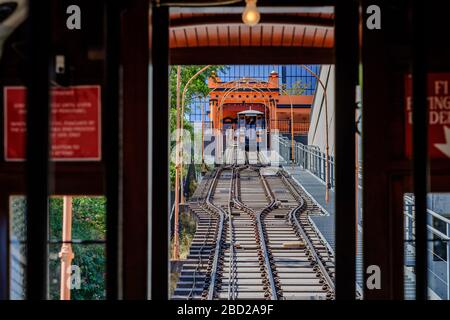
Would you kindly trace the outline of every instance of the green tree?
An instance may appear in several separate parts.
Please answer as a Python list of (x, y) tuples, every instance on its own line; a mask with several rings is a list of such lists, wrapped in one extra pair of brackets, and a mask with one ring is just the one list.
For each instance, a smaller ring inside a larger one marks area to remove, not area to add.
[(281, 86), (280, 86), (282, 91), (281, 94), (284, 95), (301, 95), (308, 89), (309, 85), (308, 83), (304, 83), (300, 80), (293, 83), (289, 89), (287, 86), (287, 84), (281, 84)]
[[(194, 99), (199, 98), (206, 98), (211, 90), (208, 87), (207, 81), (212, 72), (217, 72), (226, 68), (222, 66), (211, 66), (190, 82), (189, 86), (186, 91), (185, 99), (184, 120), (184, 128), (188, 130), (192, 133), (193, 127), (189, 122), (187, 116), (191, 111), (190, 106)], [(186, 258), (195, 230), (196, 225), (194, 217), (182, 214), (180, 221), (180, 244), (181, 258)], [(170, 86), (170, 113), (169, 126), (172, 133), (176, 130), (177, 114), (177, 72), (178, 66), (171, 66), (169, 82)], [(180, 79), (180, 107), (181, 109), (182, 93), (188, 82), (197, 72), (201, 70), (204, 66), (200, 65), (190, 65), (188, 66), (181, 66)], [(172, 161), (170, 164), (170, 174), (171, 190), (174, 190), (175, 182), (175, 165)], [(170, 289), (173, 294), (179, 274), (171, 273), (171, 285)], [(196, 184), (195, 182), (191, 182), (189, 189), (192, 193)], [(175, 146), (175, 141), (171, 141), (171, 151)], [(189, 170), (184, 170), (183, 174), (186, 175)], [(196, 170), (200, 170), (200, 166), (196, 166)], [(173, 241), (171, 241), (171, 249), (173, 249)]]
[[(185, 108), (183, 118), (184, 116), (184, 128), (188, 130), (192, 133), (193, 128), (189, 122), (187, 116), (191, 110), (190, 106), (193, 100), (197, 98), (206, 98), (208, 95), (210, 90), (208, 87), (207, 80), (213, 71), (216, 73), (221, 70), (225, 70), (225, 66), (211, 66), (203, 72), (199, 74), (196, 78), (192, 80), (187, 89), (185, 97)], [(169, 123), (170, 131), (174, 132), (176, 128), (176, 118), (177, 110), (176, 106), (177, 92), (177, 68), (179, 67), (174, 65), (170, 67), (169, 79), (170, 93), (170, 102)], [(203, 65), (181, 65), (180, 82), (180, 109), (181, 107), (181, 101), (182, 93), (188, 82), (193, 76), (205, 66)], [(175, 174), (175, 167), (174, 163), (170, 163), (170, 173), (171, 189), (174, 190)], [(171, 151), (175, 146), (175, 142), (171, 141)], [(186, 175), (186, 169), (184, 173)]]
[[(72, 247), (75, 256), (72, 265), (79, 266), (81, 273), (81, 282), (80, 289), (72, 289), (71, 294), (71, 300), (97, 300), (105, 298), (105, 269), (106, 265), (105, 252), (105, 245), (101, 243), (106, 238), (106, 199), (103, 197), (74, 197), (73, 202), (72, 235), (74, 242), (83, 241), (89, 241), (89, 243), (80, 244), (74, 243)], [(60, 260), (57, 255), (61, 248), (61, 243), (50, 244), (49, 252), (50, 251), (49, 271), (50, 279), (50, 299), (59, 299), (60, 290), (59, 286), (60, 274)], [(52, 198), (50, 202), (50, 210), (49, 214), (50, 226), (49, 230), (51, 242), (61, 241), (62, 237), (62, 228), (63, 198)]]

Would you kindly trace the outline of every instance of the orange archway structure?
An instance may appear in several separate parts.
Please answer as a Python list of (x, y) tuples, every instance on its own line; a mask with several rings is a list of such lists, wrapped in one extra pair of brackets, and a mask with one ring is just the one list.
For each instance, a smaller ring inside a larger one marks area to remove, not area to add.
[[(208, 79), (208, 85), (211, 90), (209, 95), (210, 105), (209, 121), (211, 122), (213, 128), (218, 129), (237, 128), (238, 113), (247, 110), (254, 110), (264, 113), (264, 125), (267, 130), (278, 129), (281, 134), (291, 134), (291, 118), (293, 118), (294, 136), (306, 136), (309, 130), (310, 112), (313, 100), (313, 96), (307, 95), (289, 95), (280, 88), (278, 72), (273, 71), (268, 77), (268, 81), (260, 81), (250, 78), (242, 78), (236, 81), (223, 82), (214, 72)], [(293, 114), (291, 114), (291, 108), (292, 106)]]

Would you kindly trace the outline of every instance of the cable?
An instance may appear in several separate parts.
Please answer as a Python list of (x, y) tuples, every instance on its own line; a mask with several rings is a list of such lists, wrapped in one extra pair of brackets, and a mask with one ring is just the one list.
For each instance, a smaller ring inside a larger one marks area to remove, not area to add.
[(188, 2), (173, 0), (171, 1), (158, 1), (156, 2), (157, 6), (166, 7), (194, 7), (215, 6), (220, 6), (234, 4), (239, 3), (244, 1), (242, 0), (232, 0), (210, 1), (204, 1), (200, 0), (197, 2)]

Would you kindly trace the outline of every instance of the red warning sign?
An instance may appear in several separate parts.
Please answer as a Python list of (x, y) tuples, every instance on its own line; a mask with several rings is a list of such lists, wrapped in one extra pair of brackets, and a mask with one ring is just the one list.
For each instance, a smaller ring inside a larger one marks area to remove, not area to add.
[[(429, 115), (428, 137), (429, 151), (429, 156), (431, 159), (450, 158), (450, 73), (429, 73), (427, 81), (427, 96)], [(406, 136), (405, 152), (407, 157), (412, 157), (412, 83), (411, 74), (406, 77), (405, 89), (406, 113), (405, 121), (406, 120), (405, 132)]]
[[(97, 161), (101, 159), (101, 91), (100, 86), (74, 86), (65, 88), (52, 88), (51, 93), (51, 159), (58, 161)], [(26, 117), (26, 87), (4, 87), (4, 155), (6, 161), (20, 161), (25, 159)]]

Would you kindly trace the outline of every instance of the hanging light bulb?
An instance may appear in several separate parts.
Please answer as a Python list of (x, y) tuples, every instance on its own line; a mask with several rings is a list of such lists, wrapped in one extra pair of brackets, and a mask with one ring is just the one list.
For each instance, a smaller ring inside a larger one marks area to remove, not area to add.
[(257, 0), (246, 0), (246, 6), (244, 11), (242, 15), (242, 19), (245, 24), (249, 26), (253, 26), (257, 25), (260, 19), (260, 14), (256, 6), (256, 4)]

